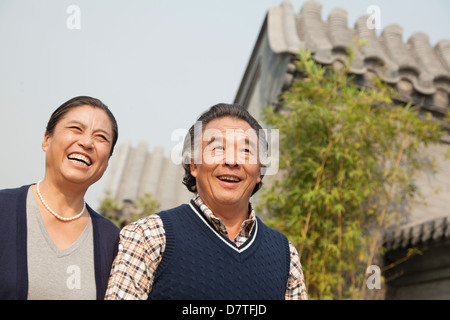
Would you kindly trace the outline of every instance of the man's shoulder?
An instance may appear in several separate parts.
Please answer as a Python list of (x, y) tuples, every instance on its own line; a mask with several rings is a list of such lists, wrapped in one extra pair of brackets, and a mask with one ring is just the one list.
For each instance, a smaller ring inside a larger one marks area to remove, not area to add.
[(157, 225), (161, 220), (158, 214), (159, 213), (156, 213), (143, 217), (124, 226), (122, 230), (124, 232), (136, 232), (139, 230), (144, 230), (150, 228), (155, 225)]
[(272, 234), (283, 238), (287, 238), (283, 233), (267, 225), (262, 219), (257, 216), (255, 216), (258, 223), (258, 228), (260, 228)]
[(165, 210), (159, 211), (161, 212), (156, 213), (157, 216), (162, 217), (166, 215), (174, 214), (180, 212), (184, 211), (189, 208), (189, 204), (185, 203), (172, 208)]
[(130, 223), (123, 228), (121, 232), (123, 234), (136, 234), (136, 233), (144, 235), (148, 233), (153, 233), (158, 230), (162, 229), (164, 225), (164, 221), (168, 217), (172, 216), (178, 212), (183, 211), (190, 206), (187, 204), (180, 204), (182, 205), (165, 210), (160, 211), (156, 213), (143, 217), (135, 221)]

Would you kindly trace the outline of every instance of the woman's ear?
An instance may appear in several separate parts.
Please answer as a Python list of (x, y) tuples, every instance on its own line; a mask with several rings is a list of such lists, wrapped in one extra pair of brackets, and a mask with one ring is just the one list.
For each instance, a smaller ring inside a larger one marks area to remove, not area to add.
[(46, 131), (44, 135), (44, 139), (42, 143), (42, 149), (45, 153), (47, 150), (50, 137), (47, 131)]

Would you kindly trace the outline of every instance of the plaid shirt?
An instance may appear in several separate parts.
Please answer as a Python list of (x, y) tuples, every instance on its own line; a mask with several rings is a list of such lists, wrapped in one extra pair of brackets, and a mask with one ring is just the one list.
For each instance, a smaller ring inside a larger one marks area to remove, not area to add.
[[(162, 221), (158, 215), (152, 215), (130, 224), (123, 228), (120, 234), (120, 240), (118, 253), (113, 264), (105, 299), (117, 300), (124, 299), (130, 300), (141, 299), (147, 299), (152, 289), (155, 275), (165, 249), (165, 232)], [(285, 296), (285, 300), (307, 300), (307, 296), (302, 269), (298, 253), (293, 244), (289, 240), (290, 254), (290, 269)], [(229, 237), (225, 226), (222, 220), (214, 216), (211, 210), (202, 202), (201, 198), (197, 195), (193, 200), (208, 219), (222, 235)], [(240, 231), (233, 240), (238, 246), (244, 243), (248, 238), (256, 219), (253, 207), (248, 218), (242, 223)]]

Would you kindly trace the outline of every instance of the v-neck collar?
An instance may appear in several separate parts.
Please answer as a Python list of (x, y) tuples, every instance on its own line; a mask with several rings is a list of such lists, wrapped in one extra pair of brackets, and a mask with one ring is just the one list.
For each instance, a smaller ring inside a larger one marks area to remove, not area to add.
[(41, 233), (48, 245), (57, 257), (62, 257), (68, 255), (77, 250), (81, 243), (88, 237), (90, 232), (92, 232), (92, 224), (90, 214), (88, 222), (82, 232), (75, 241), (68, 246), (60, 250), (56, 245), (48, 232), (43, 220), (37, 204), (30, 187), (28, 193), (27, 201), (29, 201), (26, 206), (29, 206), (30, 212), (30, 218), (34, 218), (39, 226)]
[(258, 234), (258, 219), (255, 219), (255, 222), (249, 237), (242, 245), (238, 246), (228, 237), (226, 237), (217, 231), (206, 218), (197, 205), (192, 201), (188, 204), (196, 215), (201, 221), (213, 234), (230, 248), (239, 254), (244, 252), (250, 248), (254, 242)]

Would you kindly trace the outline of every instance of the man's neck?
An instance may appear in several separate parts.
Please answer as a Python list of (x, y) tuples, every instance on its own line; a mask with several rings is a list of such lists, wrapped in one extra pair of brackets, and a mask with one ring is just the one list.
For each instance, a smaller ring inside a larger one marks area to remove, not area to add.
[(225, 205), (217, 204), (212, 205), (200, 197), (202, 201), (211, 211), (215, 217), (221, 219), (225, 226), (230, 239), (234, 239), (234, 237), (239, 233), (242, 224), (245, 220), (249, 218), (250, 209), (250, 204)]

